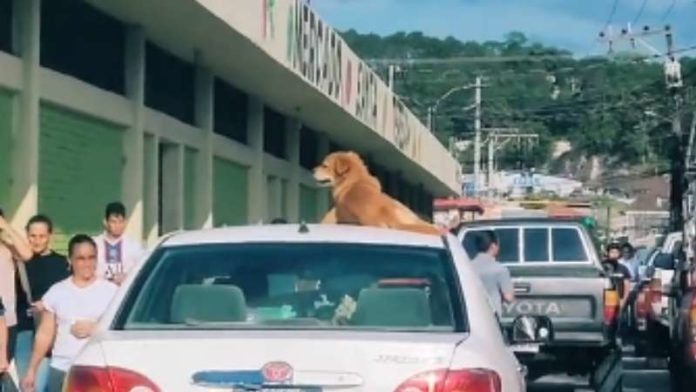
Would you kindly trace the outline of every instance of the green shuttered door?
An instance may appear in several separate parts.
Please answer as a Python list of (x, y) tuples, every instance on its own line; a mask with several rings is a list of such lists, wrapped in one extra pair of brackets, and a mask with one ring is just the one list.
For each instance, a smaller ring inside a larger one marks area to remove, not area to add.
[(196, 219), (196, 195), (198, 187), (197, 182), (197, 159), (198, 151), (194, 150), (190, 148), (186, 148), (184, 158), (184, 228), (188, 230), (199, 228)]
[(79, 232), (95, 234), (102, 230), (103, 210), (107, 202), (121, 199), (122, 190), (121, 177), (123, 160), (122, 155), (122, 131), (119, 127), (53, 106), (42, 105), (40, 115), (39, 182), (39, 211), (50, 215), (56, 226), (56, 247), (63, 250), (69, 236)]
[(248, 223), (248, 171), (245, 167), (223, 159), (215, 158), (213, 169), (213, 186), (214, 190), (213, 195), (213, 220), (214, 226), (231, 225), (242, 225)]

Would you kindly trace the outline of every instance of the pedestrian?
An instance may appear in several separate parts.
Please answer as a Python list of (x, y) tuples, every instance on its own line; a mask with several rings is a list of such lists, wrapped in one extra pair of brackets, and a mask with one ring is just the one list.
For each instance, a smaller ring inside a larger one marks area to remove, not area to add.
[(8, 331), (5, 319), (5, 308), (2, 300), (0, 297), (0, 391), (4, 389), (4, 384), (7, 377), (7, 373), (9, 368), (9, 363), (8, 359), (9, 355), (8, 346)]
[(607, 245), (606, 254), (606, 258), (603, 262), (604, 269), (611, 274), (620, 274), (620, 281), (617, 288), (620, 296), (620, 307), (623, 309), (627, 302), (631, 286), (631, 273), (627, 266), (621, 263), (620, 263), (622, 247), (617, 243), (611, 243)]
[(100, 235), (93, 239), (97, 245), (98, 257), (98, 266), (97, 271), (98, 275), (119, 285), (123, 282), (131, 268), (135, 265), (143, 253), (143, 248), (141, 243), (124, 234), (127, 222), (126, 207), (120, 202), (112, 202), (105, 207), (104, 222), (105, 231)]
[(69, 240), (68, 251), (71, 268), (71, 276), (53, 285), (42, 298), (44, 310), (41, 317), (41, 323), (36, 334), (30, 366), (22, 382), (23, 391), (34, 391), (38, 369), (49, 350), (53, 347), (47, 386), (47, 392), (61, 392), (66, 374), (76, 356), (87, 342), (89, 337), (94, 333), (99, 319), (106, 310), (117, 290), (117, 285), (97, 276), (97, 246), (92, 238), (83, 234), (77, 234)]
[(27, 243), (17, 231), (15, 231), (5, 219), (3, 211), (0, 208), (0, 298), (4, 304), (4, 322), (7, 329), (7, 337), (6, 341), (7, 351), (6, 359), (10, 364), (14, 358), (15, 347), (16, 343), (16, 327), (17, 323), (16, 302), (15, 261), (25, 262), (31, 259), (32, 253)]
[(476, 232), (475, 243), (478, 253), (472, 261), (473, 268), (481, 279), (489, 297), (493, 308), (499, 316), (502, 316), (502, 302), (511, 303), (514, 301), (514, 290), (509, 270), (503, 265), (496, 260), (499, 250), (499, 244), (495, 232), (488, 230)]
[[(36, 328), (39, 324), (41, 314), (44, 309), (41, 299), (52, 285), (67, 278), (70, 274), (68, 261), (66, 257), (50, 249), (53, 231), (53, 224), (50, 218), (44, 215), (36, 215), (30, 219), (26, 226), (27, 237), (33, 256), (29, 263), (16, 265), (19, 279), (17, 300), (18, 328), (15, 358), (18, 373), (21, 379), (27, 372), (32, 353), (32, 349)], [(36, 391), (44, 392), (48, 378), (50, 351), (47, 357), (43, 359), (38, 369), (36, 377)]]
[(639, 270), (640, 262), (636, 256), (635, 250), (631, 244), (627, 242), (621, 246), (621, 256), (619, 262), (627, 268), (631, 275), (631, 281), (636, 283), (639, 279)]

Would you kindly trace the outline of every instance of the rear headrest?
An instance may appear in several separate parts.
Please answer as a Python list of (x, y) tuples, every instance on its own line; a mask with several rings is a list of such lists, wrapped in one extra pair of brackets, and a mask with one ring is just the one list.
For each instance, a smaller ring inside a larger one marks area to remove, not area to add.
[(361, 290), (358, 300), (356, 311), (352, 318), (354, 324), (360, 326), (391, 327), (423, 327), (432, 325), (432, 319), (430, 307), (427, 296), (424, 290), (412, 288), (370, 288)]
[(229, 285), (210, 285), (184, 284), (177, 287), (174, 293), (171, 305), (171, 323), (183, 323), (188, 319), (211, 322), (230, 322), (245, 321), (247, 316), (245, 297), (240, 287)]

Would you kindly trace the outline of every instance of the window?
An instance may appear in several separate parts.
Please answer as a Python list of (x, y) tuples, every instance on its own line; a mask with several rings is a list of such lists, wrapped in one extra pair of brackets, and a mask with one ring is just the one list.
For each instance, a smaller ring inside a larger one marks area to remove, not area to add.
[(121, 22), (81, 1), (73, 0), (51, 0), (41, 2), (40, 52), (40, 62), (43, 66), (74, 77), (103, 89), (119, 94), (124, 94), (125, 86), (125, 27)]
[(524, 230), (524, 262), (549, 262), (548, 229), (544, 228), (528, 228)]
[(12, 51), (12, 36), (13, 4), (13, 0), (0, 0), (0, 51), (11, 53)]
[(503, 263), (519, 263), (519, 245), (518, 228), (506, 228), (504, 229), (496, 229), (495, 232), (498, 238), (500, 250), (499, 251), (498, 260)]
[(146, 44), (146, 70), (145, 93), (145, 103), (149, 107), (167, 114), (183, 122), (190, 124), (194, 124), (194, 67), (151, 43)]
[(287, 158), (286, 155), (286, 140), (285, 117), (281, 114), (267, 107), (264, 110), (264, 151), (276, 157), (283, 159)]
[(303, 126), (300, 131), (300, 165), (307, 170), (313, 170), (324, 157), (318, 157), (318, 133), (307, 127)]
[[(463, 329), (462, 305), (458, 299), (451, 260), (444, 249), (322, 243), (289, 244), (285, 243), (269, 244), (249, 243), (181, 246), (160, 249), (148, 261), (127, 297), (116, 322), (116, 329), (139, 330), (168, 329), (211, 329), (215, 328), (244, 329), (284, 328), (291, 329), (363, 329), (429, 331), (451, 331)], [(342, 317), (342, 301), (355, 301), (356, 307), (350, 317)]]
[(583, 262), (588, 261), (588, 257), (578, 230), (574, 228), (552, 228), (553, 261), (560, 262)]
[(248, 98), (245, 93), (220, 79), (216, 78), (214, 84), (214, 132), (218, 134), (246, 145), (247, 141), (247, 122)]
[[(498, 238), (499, 246), (498, 262), (506, 263), (519, 263), (519, 247), (518, 234), (519, 232), (517, 228), (498, 228), (493, 230)], [(478, 232), (488, 229), (478, 229), (476, 230), (467, 231), (464, 236), (463, 245), (470, 258), (473, 259), (478, 253), (476, 236)]]

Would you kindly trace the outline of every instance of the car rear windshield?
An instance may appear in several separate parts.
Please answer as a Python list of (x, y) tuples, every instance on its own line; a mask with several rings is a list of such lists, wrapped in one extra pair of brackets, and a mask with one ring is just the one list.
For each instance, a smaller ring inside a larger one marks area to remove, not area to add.
[(526, 227), (483, 228), (467, 229), (463, 237), (463, 245), (472, 260), (478, 252), (476, 241), (477, 233), (483, 230), (494, 230), (499, 242), (499, 253), (497, 257), (498, 261), (509, 264), (522, 263), (532, 263), (589, 262), (589, 257), (582, 239), (581, 231), (574, 227), (565, 227), (532, 226)]
[(164, 329), (367, 329), (423, 331), (457, 331), (463, 329), (462, 305), (451, 259), (444, 249), (371, 245), (354, 245), (323, 243), (295, 244), (264, 244), (201, 245), (163, 248), (155, 252), (139, 273), (121, 308), (114, 324), (115, 329), (135, 330)]

